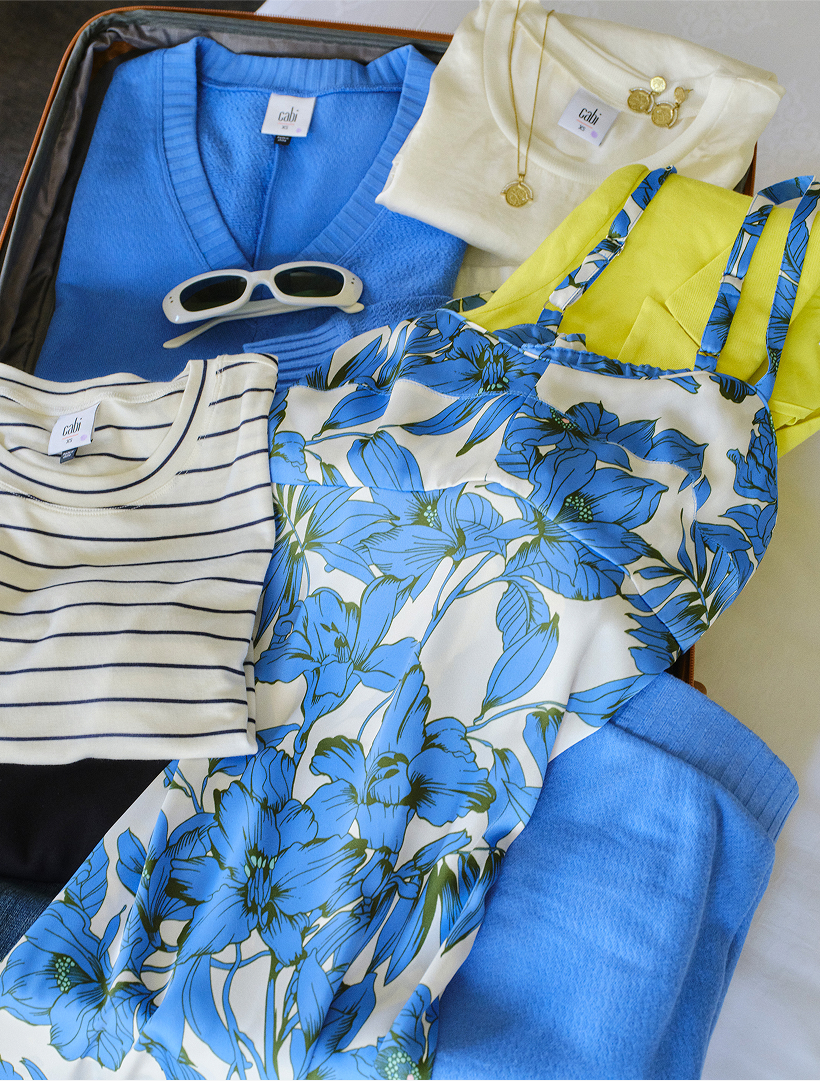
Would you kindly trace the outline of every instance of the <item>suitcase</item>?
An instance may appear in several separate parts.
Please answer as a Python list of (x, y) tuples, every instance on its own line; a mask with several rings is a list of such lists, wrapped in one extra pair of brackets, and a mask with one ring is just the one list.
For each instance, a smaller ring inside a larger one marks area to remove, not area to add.
[[(0, 361), (32, 373), (53, 311), (54, 284), (71, 201), (107, 85), (116, 67), (147, 49), (178, 45), (195, 36), (207, 36), (237, 52), (317, 58), (336, 57), (367, 62), (401, 45), (412, 44), (432, 60), (442, 57), (449, 35), (302, 20), (290, 21), (242, 12), (159, 7), (115, 9), (91, 20), (79, 30), (60, 67), (0, 239)], [(688, 651), (672, 667), (673, 675), (694, 685), (694, 650)], [(97, 781), (81, 780), (71, 767), (60, 767), (64, 784), (84, 784), (91, 793)], [(118, 794), (123, 812), (146, 783), (135, 777), (134, 789)], [(739, 188), (747, 195), (754, 192), (754, 159)], [(101, 763), (100, 776), (108, 768)]]

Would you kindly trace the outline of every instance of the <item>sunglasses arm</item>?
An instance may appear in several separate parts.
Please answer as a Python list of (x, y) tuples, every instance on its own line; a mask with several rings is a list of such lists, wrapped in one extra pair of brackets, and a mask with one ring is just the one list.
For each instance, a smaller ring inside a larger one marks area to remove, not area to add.
[[(234, 313), (209, 320), (201, 325), (163, 343), (163, 348), (170, 349), (177, 348), (192, 340), (201, 334), (218, 325), (230, 321), (253, 318), (299, 310), (306, 310), (307, 306), (304, 308), (282, 303), (276, 300), (261, 300), (259, 301), (250, 301), (240, 310)], [(341, 307), (341, 310), (351, 314), (364, 309), (364, 305), (357, 303)]]

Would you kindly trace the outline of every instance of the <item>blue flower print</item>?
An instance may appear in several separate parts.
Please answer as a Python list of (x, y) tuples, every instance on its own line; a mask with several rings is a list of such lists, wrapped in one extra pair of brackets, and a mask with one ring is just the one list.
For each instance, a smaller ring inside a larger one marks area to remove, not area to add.
[(0, 1079), (11, 1081), (23, 1081), (21, 1074), (17, 1073), (9, 1063), (0, 1058)]
[(373, 987), (377, 975), (370, 971), (360, 983), (350, 985), (340, 984), (322, 1019), (321, 1028), (314, 1041), (306, 1040), (304, 1032), (298, 1027), (293, 1033), (290, 1058), (294, 1068), (294, 1076), (347, 1079), (373, 1077), (376, 1047), (365, 1047), (344, 1053), (340, 1048), (352, 1041), (375, 1007), (376, 999)]
[(368, 422), (381, 417), (389, 403), (391, 389), (402, 371), (402, 348), (409, 329), (406, 325), (383, 344), (381, 332), (338, 371), (329, 383), (332, 388), (348, 383), (355, 384), (355, 388), (336, 405), (322, 425), (320, 434), (346, 428), (357, 429)]
[(449, 308), (442, 308), (416, 318), (406, 339), (405, 350), (409, 357), (427, 357), (437, 354), (446, 354), (452, 347), (458, 335), (469, 328), (463, 317)]
[(141, 999), (147, 997), (143, 986), (120, 980), (112, 970), (108, 952), (121, 923), (120, 914), (111, 917), (101, 939), (91, 931), (90, 920), (103, 900), (108, 859), (100, 845), (74, 878), (64, 899), (51, 905), (29, 930), (26, 939), (15, 948), (0, 979), (0, 1006), (30, 1024), (51, 1024), (51, 1042), (68, 1061), (89, 1056), (111, 1071), (117, 1069), (133, 1042), (134, 1015)]
[(775, 501), (762, 507), (752, 504), (748, 504), (729, 508), (723, 516), (734, 520), (741, 528), (751, 542), (756, 562), (761, 559), (767, 548), (771, 538), (777, 515), (777, 505)]
[(512, 580), (517, 578), (530, 579), (565, 597), (586, 600), (616, 595), (626, 573), (610, 561), (579, 545), (568, 531), (523, 500), (519, 504), (523, 515), (519, 520), (507, 524), (510, 537), (530, 536), (534, 539), (524, 541), (507, 562), (504, 576)]
[(754, 426), (746, 456), (736, 449), (730, 450), (727, 455), (736, 467), (736, 475), (734, 489), (737, 494), (744, 497), (772, 503), (777, 499), (777, 453), (776, 442), (770, 414), (767, 409), (762, 408), (754, 415)]
[(429, 988), (420, 983), (395, 1020), (389, 1033), (378, 1042), (378, 1052), (375, 1062), (376, 1076), (389, 1079), (419, 1079), (432, 1077), (433, 1053), (435, 1049), (438, 1023), (438, 998), (431, 1005)]
[(495, 797), (489, 809), (488, 822), (484, 837), (492, 850), (516, 828), (530, 819), (541, 788), (527, 785), (521, 764), (515, 754), (508, 748), (496, 748), (493, 752), (493, 766), (488, 777), (495, 793)]
[(558, 646), (559, 630), (559, 618), (557, 614), (553, 616), (539, 589), (524, 578), (512, 578), (497, 607), (496, 622), (501, 631), (504, 648), (489, 677), (486, 692), (478, 721), (488, 712), (526, 694), (537, 685), (550, 665)]
[[(221, 1076), (356, 1078), (431, 1075), (438, 997), (470, 944), (508, 847), (532, 814), (560, 723), (600, 726), (698, 637), (737, 592), (765, 550), (775, 518), (776, 455), (771, 422), (758, 389), (701, 370), (668, 372), (597, 356), (559, 334), (561, 313), (545, 309), (538, 323), (489, 335), (455, 311), (441, 310), (355, 340), (322, 369), (277, 392), (268, 427), (277, 539), (264, 584), (256, 646), (258, 751), (176, 764), (106, 840), (0, 969), (0, 1016), (5, 1018), (0, 1076), (94, 1073), (95, 1063), (59, 1071), (60, 1058), (93, 1059), (109, 1070), (196, 1080)], [(657, 175), (634, 198), (606, 242), (566, 288), (584, 290), (637, 218)], [(20, 1057), (36, 1046), (42, 1070)]]
[[(537, 405), (531, 412), (514, 417), (506, 429), (503, 447), (497, 458), (498, 464), (511, 475), (529, 480), (533, 486), (530, 499), (557, 521), (562, 510), (568, 520), (572, 520), (571, 501), (596, 501), (595, 520), (616, 522), (628, 528), (645, 523), (653, 514), (664, 487), (654, 482), (637, 478), (629, 482), (625, 471), (619, 478), (614, 470), (605, 471), (597, 468), (599, 462), (617, 465), (623, 470), (630, 470), (628, 456), (616, 440), (634, 440), (637, 429), (635, 425), (621, 427), (616, 416), (590, 403), (583, 404), (564, 414), (551, 407)], [(614, 505), (631, 487), (626, 518)], [(618, 487), (604, 507), (605, 482), (614, 482)], [(634, 513), (636, 495), (641, 508), (639, 515)], [(581, 514), (581, 520), (591, 511), (588, 506)], [(648, 422), (637, 422), (642, 427)]]
[(457, 343), (446, 357), (420, 356), (409, 360), (403, 374), (441, 393), (457, 397), (473, 398), (483, 395), (493, 395), (511, 392), (527, 394), (533, 387), (543, 371), (544, 362), (502, 342), (494, 341), (485, 334), (465, 326), (457, 339)]
[(298, 433), (276, 429), (273, 435), (270, 446), (270, 465), (272, 478), (281, 483), (307, 483), (309, 479), (306, 471), (305, 448), (305, 441), (303, 436)]
[[(463, 429), (470, 434), (457, 454), (464, 454), (486, 439), (517, 412), (533, 389), (546, 364), (539, 356), (529, 354), (516, 347), (494, 339), (465, 326), (458, 336), (456, 345), (444, 356), (418, 356), (409, 358), (401, 374), (438, 392), (456, 398), (454, 402), (426, 420), (402, 425), (412, 435), (439, 435)], [(471, 422), (480, 415), (480, 419), (470, 428)]]
[(639, 625), (627, 632), (645, 645), (629, 647), (639, 672), (651, 674), (655, 674), (665, 671), (680, 652), (680, 647), (675, 638), (657, 616), (652, 613), (630, 616)]
[(555, 515), (555, 521), (580, 541), (618, 565), (630, 563), (646, 553), (647, 545), (639, 535), (630, 531), (649, 521), (654, 515), (661, 496), (668, 489), (663, 484), (613, 468), (597, 469), (587, 483), (565, 496), (560, 509)]
[(343, 487), (273, 485), (276, 540), (264, 581), (257, 641), (279, 612), (285, 615), (291, 611), (297, 602), (307, 573), (306, 560), (308, 553), (316, 552), (325, 560), (326, 568), (334, 567), (366, 583), (372, 580), (373, 575), (361, 552), (361, 544), (382, 525), (383, 517), (371, 503), (356, 499), (354, 490)]
[[(534, 540), (524, 542), (508, 562), (504, 575), (529, 577), (566, 597), (589, 600), (617, 594), (625, 574), (624, 567), (647, 553), (647, 544), (633, 529), (651, 518), (665, 487), (657, 482), (633, 476), (620, 470), (604, 468), (593, 472), (588, 482), (575, 490), (566, 491), (553, 519), (533, 508), (529, 501), (517, 500), (522, 513), (517, 532), (518, 536), (536, 535)], [(515, 523), (507, 523), (508, 535), (514, 535)]]
[(721, 395), (729, 401), (740, 402), (756, 393), (755, 388), (741, 379), (724, 373), (716, 372), (710, 377), (718, 385)]
[(281, 681), (287, 683), (304, 674), (308, 690), (302, 706), (308, 724), (338, 707), (359, 683), (383, 691), (390, 691), (398, 682), (418, 647), (414, 639), (406, 637), (395, 643), (386, 644), (382, 642), (400, 605), (399, 583), (394, 578), (381, 578), (372, 582), (363, 593), (361, 606), (345, 601), (333, 590), (324, 587), (297, 605), (291, 615), (277, 621), (273, 642), (256, 664), (256, 678), (263, 682)]
[(120, 952), (119, 968), (139, 973), (148, 954), (163, 947), (162, 926), (165, 920), (188, 920), (192, 914), (191, 905), (167, 893), (174, 858), (194, 858), (204, 856), (209, 848), (208, 831), (213, 819), (208, 814), (199, 814), (187, 819), (168, 837), (166, 815), (160, 811), (147, 851), (129, 829), (118, 837), (117, 873), (121, 881), (135, 896), (135, 902), (128, 914)]
[(372, 534), (367, 543), (370, 561), (382, 572), (409, 584), (410, 596), (414, 599), (421, 593), (444, 560), (451, 560), (455, 565), (475, 554), (504, 552), (504, 544), (498, 533), (502, 518), (489, 502), (476, 494), (458, 489), (410, 493), (383, 490), (379, 492), (380, 503), (388, 513), (386, 531)]
[(176, 860), (168, 892), (198, 906), (180, 937), (180, 964), (192, 956), (217, 953), (231, 943), (244, 941), (255, 929), (271, 950), (279, 966), (292, 965), (303, 949), (303, 935), (310, 925), (313, 910), (332, 902), (333, 893), (343, 888), (361, 859), (360, 846), (353, 838), (319, 838), (317, 821), (311, 811), (294, 799), (275, 811), (249, 792), (241, 781), (234, 781), (219, 801), (211, 833), (212, 855), (190, 860)]
[(311, 772), (328, 775), (332, 783), (319, 789), (311, 800), (311, 806), (318, 806), (318, 801), (333, 807), (341, 829), (347, 829), (355, 817), (359, 834), (371, 848), (398, 852), (404, 842), (406, 826), (414, 814), (439, 827), (472, 811), (485, 811), (494, 794), (487, 780), (487, 771), (478, 767), (463, 725), (454, 718), (429, 719), (430, 702), (420, 665), (411, 668), (385, 712), (383, 723), (366, 757), (360, 742), (341, 736), (321, 740), (311, 762)]
[[(631, 465), (627, 451), (641, 458), (672, 463), (684, 468), (690, 475), (684, 487), (698, 477), (702, 470), (705, 444), (697, 444), (684, 434), (674, 429), (666, 429), (656, 432), (658, 421), (647, 419), (622, 423), (615, 414), (605, 409), (601, 403), (584, 402), (571, 406), (565, 413), (540, 402), (533, 402), (508, 426), (505, 436), (505, 451), (510, 454), (509, 463), (514, 467), (516, 450), (520, 452), (529, 447), (550, 447), (569, 452), (594, 451), (596, 462), (614, 465), (630, 471)], [(509, 472), (522, 476), (521, 467), (511, 468), (505, 464)]]
[(374, 531), (363, 545), (367, 549), (371, 563), (385, 574), (404, 582), (409, 581), (410, 596), (415, 599), (428, 583), (443, 560), (449, 559), (456, 563), (478, 553), (504, 553), (505, 545), (498, 533), (502, 518), (488, 501), (475, 493), (463, 491), (463, 487), (425, 491), (420, 469), (413, 455), (384, 431), (367, 440), (356, 440), (348, 454), (350, 464), (360, 481), (372, 488), (382, 513), (382, 529)]

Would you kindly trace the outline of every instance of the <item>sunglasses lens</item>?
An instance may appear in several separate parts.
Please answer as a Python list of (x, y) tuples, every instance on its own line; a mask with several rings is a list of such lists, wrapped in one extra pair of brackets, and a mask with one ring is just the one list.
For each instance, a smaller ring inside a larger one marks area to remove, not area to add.
[(242, 296), (247, 284), (245, 278), (233, 275), (223, 275), (209, 278), (192, 284), (183, 289), (180, 295), (181, 306), (187, 311), (193, 312), (206, 311), (237, 300)]
[(275, 276), (274, 281), (277, 288), (286, 295), (297, 297), (331, 297), (340, 294), (344, 285), (344, 276), (337, 271), (319, 266), (302, 266), (282, 271)]

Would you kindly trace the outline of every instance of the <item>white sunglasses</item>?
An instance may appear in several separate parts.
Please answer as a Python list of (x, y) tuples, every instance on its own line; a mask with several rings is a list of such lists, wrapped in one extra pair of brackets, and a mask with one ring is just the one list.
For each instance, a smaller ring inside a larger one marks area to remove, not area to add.
[[(363, 289), (363, 282), (347, 269), (330, 263), (298, 261), (278, 265), (269, 270), (249, 271), (234, 269), (207, 272), (188, 279), (170, 291), (162, 302), (163, 313), (172, 323), (187, 323), (208, 319), (206, 323), (164, 343), (164, 348), (176, 348), (222, 322), (271, 315), (301, 309), (330, 306), (351, 313), (362, 311), (365, 306), (358, 302)], [(273, 296), (270, 300), (250, 300), (254, 290), (260, 285), (266, 287)]]

